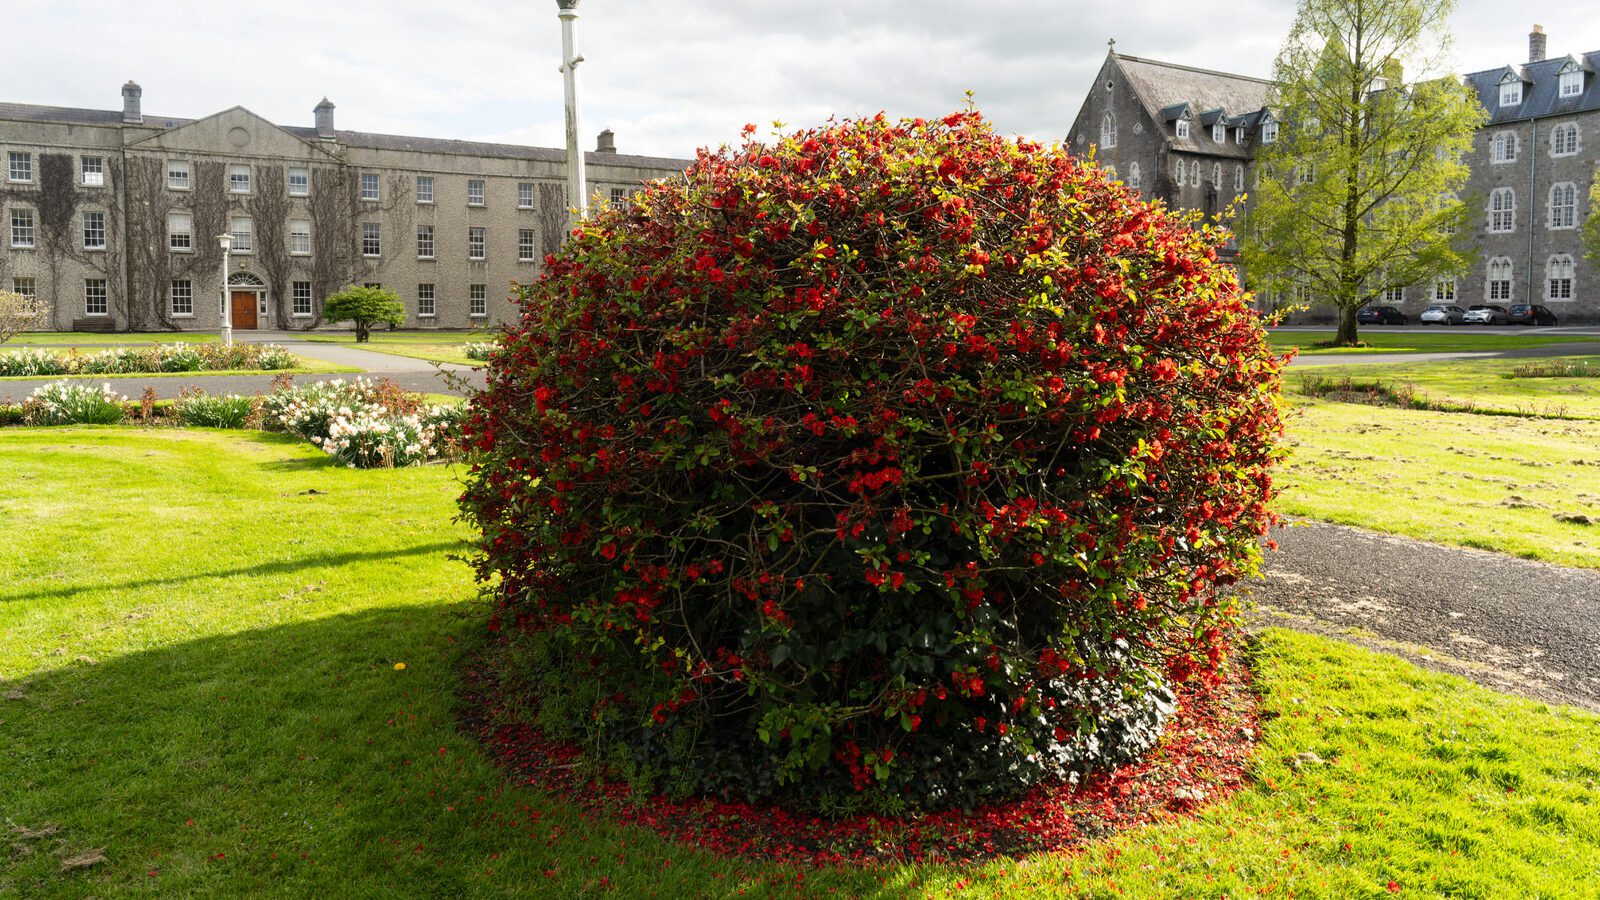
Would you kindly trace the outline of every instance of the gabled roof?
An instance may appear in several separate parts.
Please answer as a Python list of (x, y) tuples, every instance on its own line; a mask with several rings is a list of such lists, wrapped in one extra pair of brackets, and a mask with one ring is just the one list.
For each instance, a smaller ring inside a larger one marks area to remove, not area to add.
[[(0, 120), (6, 120), (48, 123), (118, 126), (123, 124), (121, 110), (98, 110), (0, 102)], [(146, 115), (142, 126), (131, 127), (163, 128), (177, 127), (195, 121), (190, 119)]]
[[(1600, 51), (1579, 55), (1552, 58), (1518, 67), (1505, 66), (1466, 75), (1462, 81), (1477, 93), (1480, 103), (1488, 113), (1490, 126), (1542, 117), (1600, 110), (1600, 78), (1593, 74), (1600, 59)], [(1506, 72), (1514, 67), (1527, 77), (1521, 104), (1503, 109), (1499, 106), (1499, 85)], [(1559, 73), (1570, 61), (1577, 61), (1585, 70), (1584, 90), (1576, 97), (1558, 97)]]
[(1218, 119), (1223, 119), (1225, 125), (1227, 117), (1226, 112), (1223, 108), (1214, 108), (1201, 113), (1200, 118), (1200, 123), (1206, 127), (1210, 127), (1217, 122)]
[(1169, 122), (1181, 119), (1193, 119), (1189, 103), (1181, 102), (1161, 108), (1158, 119)]
[[(1217, 118), (1224, 118), (1235, 128), (1235, 121), (1243, 120), (1248, 128), (1254, 128), (1260, 118), (1256, 113), (1265, 107), (1272, 84), (1269, 80), (1173, 64), (1113, 53), (1112, 58), (1152, 119), (1156, 123), (1169, 122), (1176, 118), (1175, 110), (1206, 110), (1202, 122), (1209, 125)], [(1192, 151), (1242, 158), (1248, 155), (1248, 149), (1228, 141), (1212, 141), (1208, 128), (1192, 129), (1187, 139), (1169, 133), (1166, 138), (1173, 146)], [(1236, 117), (1227, 118), (1226, 110), (1240, 111)]]
[(326, 152), (326, 149), (293, 134), (243, 106), (237, 105), (217, 113), (139, 137), (126, 143), (130, 148), (178, 151), (206, 151), (215, 146), (215, 139), (221, 129), (232, 127), (235, 132), (244, 129), (247, 143), (236, 144), (240, 153), (245, 153), (244, 147), (248, 146), (248, 155), (301, 157), (309, 152)]

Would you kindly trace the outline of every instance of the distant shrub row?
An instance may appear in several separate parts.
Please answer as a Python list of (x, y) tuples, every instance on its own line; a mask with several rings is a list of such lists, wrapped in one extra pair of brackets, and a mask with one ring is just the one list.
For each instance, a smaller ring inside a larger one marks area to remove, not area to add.
[(0, 354), (0, 376), (46, 377), (60, 375), (98, 375), (139, 373), (241, 370), (285, 370), (295, 367), (298, 359), (283, 346), (268, 344), (238, 344), (232, 345), (175, 343), (150, 346), (117, 347), (87, 355), (30, 348)]

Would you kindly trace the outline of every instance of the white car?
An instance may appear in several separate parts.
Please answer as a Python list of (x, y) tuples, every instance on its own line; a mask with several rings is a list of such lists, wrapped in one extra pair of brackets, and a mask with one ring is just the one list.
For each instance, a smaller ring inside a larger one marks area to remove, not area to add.
[(1437, 304), (1428, 306), (1419, 317), (1420, 323), (1424, 325), (1433, 324), (1457, 325), (1465, 323), (1467, 311), (1456, 305), (1449, 305)]
[(1496, 305), (1474, 305), (1467, 310), (1464, 319), (1464, 324), (1498, 325), (1507, 324), (1509, 320), (1509, 313), (1504, 307)]

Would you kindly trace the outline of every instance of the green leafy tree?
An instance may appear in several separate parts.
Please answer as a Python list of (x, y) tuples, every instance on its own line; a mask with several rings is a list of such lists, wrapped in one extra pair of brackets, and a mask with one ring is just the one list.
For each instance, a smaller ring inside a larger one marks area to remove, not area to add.
[(1582, 239), (1586, 258), (1600, 263), (1600, 215), (1595, 214), (1600, 208), (1600, 167), (1596, 167), (1588, 197), (1589, 202), (1588, 215), (1582, 227)]
[(354, 323), (357, 342), (368, 342), (371, 327), (378, 324), (401, 325), (405, 320), (405, 307), (395, 292), (376, 287), (350, 286), (343, 291), (328, 297), (324, 307), (324, 317), (330, 321), (350, 321)]
[(1272, 107), (1280, 125), (1278, 139), (1257, 152), (1258, 181), (1242, 245), (1247, 269), (1259, 288), (1275, 291), (1298, 287), (1332, 303), (1339, 311), (1338, 345), (1357, 343), (1356, 310), (1384, 291), (1467, 270), (1472, 256), (1455, 239), (1469, 213), (1457, 195), (1470, 173), (1463, 160), (1485, 115), (1475, 95), (1454, 77), (1423, 77), (1407, 83), (1404, 72), (1438, 73), (1450, 38), (1442, 27), (1454, 5), (1453, 0), (1301, 0), (1296, 22), (1275, 63)]

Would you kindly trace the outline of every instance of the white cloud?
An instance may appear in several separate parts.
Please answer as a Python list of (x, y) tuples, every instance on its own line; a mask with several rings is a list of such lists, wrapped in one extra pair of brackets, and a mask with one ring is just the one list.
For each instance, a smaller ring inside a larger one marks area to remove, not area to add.
[[(1050, 0), (812, 0), (808, 2), (738, 2), (734, 0), (585, 0), (577, 26), (585, 143), (604, 126), (614, 129), (622, 152), (688, 157), (697, 146), (733, 141), (744, 122), (813, 125), (837, 114), (939, 115), (961, 106), (968, 88), (999, 129), (1044, 140), (1060, 137), (1069, 125), (1112, 36), (1123, 53), (1264, 76), (1294, 13), (1285, 0), (1213, 0), (1092, 6)], [(147, 3), (62, 0), (8, 8), (7, 101), (117, 109), (123, 80), (141, 81), (147, 113), (198, 118), (238, 103), (282, 124), (311, 124), (311, 107), (325, 94), (336, 103), (339, 128), (559, 146), (563, 143), (556, 4), (523, 0), (386, 0), (275, 0), (221, 4), (188, 0)], [(1525, 21), (1514, 25), (1490, 0), (1466, 0), (1454, 17), (1457, 67), (1470, 72), (1526, 59), (1526, 30), (1537, 20), (1548, 26), (1551, 55), (1600, 49), (1600, 7), (1535, 0), (1518, 9)]]

